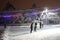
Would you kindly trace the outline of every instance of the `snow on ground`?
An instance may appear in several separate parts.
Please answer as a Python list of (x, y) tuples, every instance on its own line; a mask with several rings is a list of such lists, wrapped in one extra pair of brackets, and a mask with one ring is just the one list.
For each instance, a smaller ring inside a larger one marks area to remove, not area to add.
[(7, 28), (3, 36), (4, 36), (3, 39), (6, 40), (60, 40), (60, 24), (56, 25), (44, 25), (44, 27), (43, 28), (38, 30), (35, 32), (33, 30), (33, 33), (30, 33), (30, 27), (26, 26), (27, 27), (19, 26), (15, 27), (17, 26), (11, 26)]

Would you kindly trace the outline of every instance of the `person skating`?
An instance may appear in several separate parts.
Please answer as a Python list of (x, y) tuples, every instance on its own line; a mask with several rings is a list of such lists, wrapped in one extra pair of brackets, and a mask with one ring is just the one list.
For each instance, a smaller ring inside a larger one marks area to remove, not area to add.
[(44, 22), (40, 21), (40, 30), (43, 26), (43, 23)]
[(30, 33), (32, 33), (33, 29), (33, 23), (31, 23), (30, 29)]
[(40, 21), (40, 28), (41, 30), (41, 25), (42, 25)]
[(36, 31), (37, 27), (37, 23), (35, 23), (34, 31)]
[(6, 29), (6, 24), (4, 24), (4, 28)]

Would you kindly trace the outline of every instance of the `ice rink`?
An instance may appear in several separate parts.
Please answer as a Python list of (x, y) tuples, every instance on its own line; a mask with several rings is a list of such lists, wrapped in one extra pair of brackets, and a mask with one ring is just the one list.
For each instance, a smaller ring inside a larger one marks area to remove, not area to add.
[(7, 27), (3, 36), (3, 39), (6, 40), (60, 40), (60, 24), (56, 24), (58, 25), (44, 25), (42, 29), (39, 29), (39, 26), (37, 26), (37, 31), (35, 33), (34, 30), (31, 34), (30, 31), (30, 26), (9, 26)]

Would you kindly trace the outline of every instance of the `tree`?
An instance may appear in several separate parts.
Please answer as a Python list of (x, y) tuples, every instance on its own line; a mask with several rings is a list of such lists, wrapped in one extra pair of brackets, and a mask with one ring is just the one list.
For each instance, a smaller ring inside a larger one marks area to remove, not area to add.
[(37, 7), (35, 3), (33, 4), (31, 9), (36, 9)]
[(6, 7), (2, 10), (7, 11), (15, 10), (14, 6), (12, 4), (11, 5), (9, 1), (6, 5)]

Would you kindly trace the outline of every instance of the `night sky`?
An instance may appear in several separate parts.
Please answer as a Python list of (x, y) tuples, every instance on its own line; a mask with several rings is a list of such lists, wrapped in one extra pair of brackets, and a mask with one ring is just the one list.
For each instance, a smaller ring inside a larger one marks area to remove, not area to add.
[(0, 0), (0, 10), (1, 10), (5, 7), (7, 2), (9, 1), (16, 9), (30, 9), (34, 3), (35, 3), (38, 8), (44, 7), (48, 6), (46, 7), (55, 8), (60, 8), (60, 0)]

